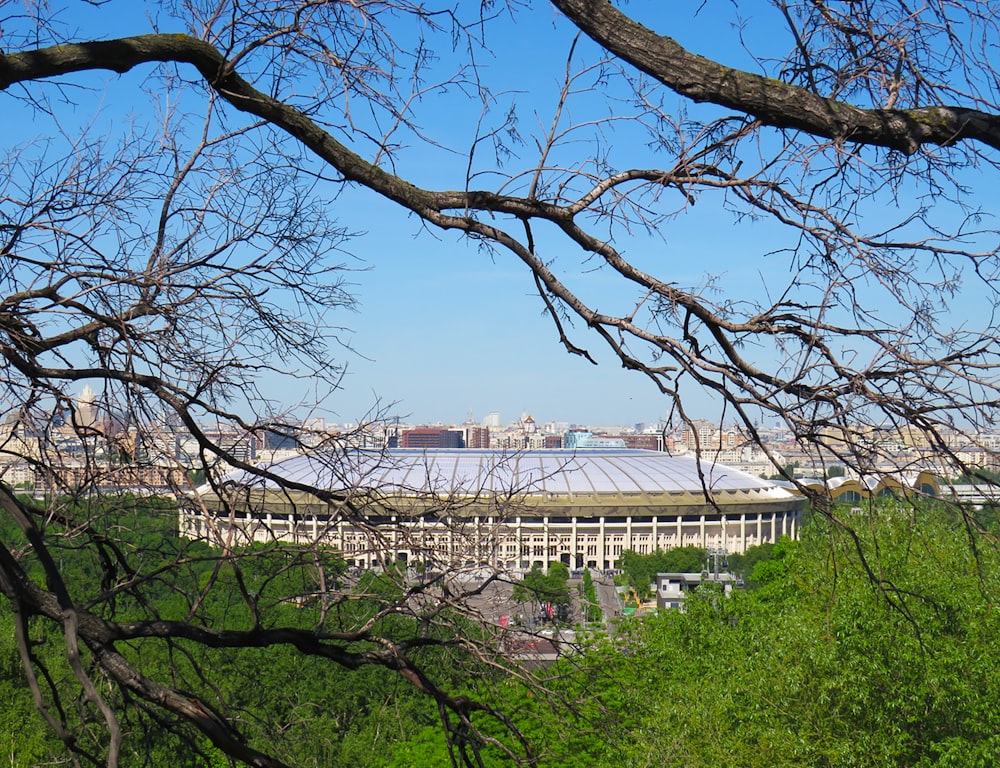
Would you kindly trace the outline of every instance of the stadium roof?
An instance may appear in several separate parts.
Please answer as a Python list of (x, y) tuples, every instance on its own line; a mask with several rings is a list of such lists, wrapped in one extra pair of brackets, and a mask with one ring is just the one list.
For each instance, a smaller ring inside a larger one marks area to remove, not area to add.
[[(654, 505), (706, 505), (706, 488), (716, 504), (786, 504), (802, 499), (774, 483), (729, 467), (655, 451), (612, 449), (499, 451), (467, 449), (457, 450), (388, 449), (314, 452), (275, 462), (266, 471), (298, 487), (377, 493), (380, 497), (518, 496), (544, 506), (591, 504), (632, 507)], [(267, 492), (279, 489), (278, 481), (235, 471), (224, 480), (246, 490)]]

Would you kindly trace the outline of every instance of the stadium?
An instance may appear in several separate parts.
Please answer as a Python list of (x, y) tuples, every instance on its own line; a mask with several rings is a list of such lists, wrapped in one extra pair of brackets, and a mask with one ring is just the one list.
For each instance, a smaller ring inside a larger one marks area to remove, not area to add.
[(180, 534), (229, 546), (256, 541), (318, 543), (339, 550), (350, 566), (368, 568), (395, 561), (432, 568), (487, 567), (519, 572), (559, 560), (572, 568), (614, 569), (623, 550), (645, 553), (685, 545), (742, 553), (751, 546), (797, 535), (805, 499), (776, 484), (725, 466), (699, 463), (695, 458), (641, 450), (534, 450), (515, 452), (480, 450), (343, 450), (299, 455), (267, 466), (264, 477), (240, 471), (226, 476), (215, 492), (203, 492), (181, 513)]

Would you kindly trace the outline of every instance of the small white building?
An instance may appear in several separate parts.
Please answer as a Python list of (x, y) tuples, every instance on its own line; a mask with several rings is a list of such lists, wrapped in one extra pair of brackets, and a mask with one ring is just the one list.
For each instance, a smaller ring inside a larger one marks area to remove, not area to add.
[(657, 573), (656, 578), (656, 597), (658, 609), (679, 609), (688, 593), (699, 587), (702, 583), (709, 582), (721, 585), (725, 594), (729, 596), (736, 584), (736, 579), (732, 574), (726, 573)]

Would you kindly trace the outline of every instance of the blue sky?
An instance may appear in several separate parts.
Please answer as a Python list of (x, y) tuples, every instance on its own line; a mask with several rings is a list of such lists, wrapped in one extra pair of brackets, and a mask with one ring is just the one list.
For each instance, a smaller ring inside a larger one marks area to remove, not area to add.
[[(368, 232), (350, 247), (370, 269), (357, 275), (360, 311), (345, 322), (353, 328), (352, 343), (365, 358), (349, 356), (344, 391), (329, 404), (344, 419), (368, 407), (376, 394), (392, 411), (419, 421), (462, 421), (470, 411), (478, 420), (495, 409), (506, 422), (527, 411), (537, 419), (603, 424), (653, 422), (666, 416), (671, 404), (646, 378), (625, 370), (605, 351), (600, 340), (578, 328), (574, 341), (588, 348), (599, 362), (598, 367), (564, 351), (535, 291), (530, 275), (511, 255), (501, 253), (495, 260), (450, 233), (428, 233), (387, 205), (360, 191), (353, 221)], [(492, 86), (524, 109), (522, 124), (525, 133), (548, 128), (571, 40), (567, 26), (541, 10), (519, 16), (519, 21), (496, 46), (499, 60), (488, 63)], [(681, 219), (658, 239), (639, 235), (623, 245), (632, 256), (669, 262), (672, 278), (683, 284), (700, 282), (707, 262), (727, 265), (719, 275), (742, 284), (760, 281), (759, 266), (739, 258), (740, 245), (752, 231), (765, 228), (749, 224), (738, 232), (725, 215), (706, 206)], [(447, 106), (421, 115), (421, 126), (457, 148), (467, 146), (477, 107), (446, 100)], [(451, 176), (441, 173), (450, 158), (445, 154), (404, 156), (401, 171), (432, 188), (454, 188), (462, 184), (465, 156), (454, 156)], [(606, 271), (593, 271), (582, 263), (576, 275), (597, 293), (625, 301), (621, 285)], [(697, 34), (698, 22), (687, 22), (673, 5), (669, 16), (674, 33)], [(553, 241), (547, 256), (572, 261), (581, 259), (565, 242)], [(693, 393), (689, 407), (704, 416), (718, 413), (713, 401)], [(631, 159), (639, 166), (656, 165), (657, 159), (643, 151)], [(530, 146), (521, 147), (526, 163), (533, 159)], [(587, 109), (595, 109), (593, 97), (580, 100)], [(715, 39), (716, 47), (726, 47), (726, 41)], [(604, 100), (598, 110), (610, 108)]]
[[(353, 349), (338, 350), (337, 361), (347, 367), (342, 389), (324, 404), (327, 419), (353, 423), (377, 407), (415, 422), (459, 422), (470, 412), (478, 419), (495, 410), (508, 422), (528, 411), (538, 420), (599, 424), (651, 423), (665, 416), (671, 405), (646, 378), (624, 370), (603, 350), (601, 340), (578, 327), (573, 340), (593, 352), (599, 366), (564, 352), (534, 290), (531, 276), (513, 256), (500, 252), (493, 258), (452, 233), (427, 232), (410, 216), (365, 190), (343, 191), (330, 205), (341, 224), (360, 235), (346, 246), (354, 258), (345, 262), (358, 270), (348, 276), (359, 304), (356, 312), (335, 312), (332, 321), (351, 330), (343, 336)], [(736, 221), (708, 197), (667, 225), (654, 237), (639, 232), (616, 241), (620, 249), (658, 275), (682, 285), (696, 285), (712, 275), (724, 290), (756, 297), (789, 276), (788, 257), (763, 255), (787, 244), (787, 234), (767, 222)], [(515, 104), (521, 112), (520, 130), (527, 143), (513, 149), (522, 156), (506, 167), (530, 166), (535, 154), (529, 137), (548, 129), (573, 31), (541, 0), (490, 31), (495, 57), (480, 55), (488, 81), (498, 95), (497, 112)], [(420, 129), (448, 150), (423, 146), (400, 152), (397, 168), (402, 175), (430, 188), (461, 188), (480, 106), (461, 92), (429, 96), (415, 107)], [(731, 17), (734, 5), (724, 0), (679, 3), (631, 2), (626, 10), (694, 51), (736, 67), (752, 67), (733, 24), (716, 19)], [(539, 231), (539, 246), (546, 259), (555, 259), (601, 310), (621, 311), (635, 296), (605, 271), (595, 270), (568, 243)], [(79, 26), (83, 37), (138, 34), (151, 30), (140, 3), (116, 0), (96, 8), (77, 2), (65, 19)], [(92, 94), (82, 100), (74, 118), (84, 122), (100, 100), (113, 118), (120, 105), (141, 114), (145, 98), (136, 91), (137, 78), (99, 77), (108, 87), (108, 95)], [(572, 98), (566, 119), (584, 120), (594, 115), (630, 113), (618, 91), (601, 89)], [(610, 144), (616, 166), (655, 167), (671, 160), (646, 148), (636, 134), (626, 131)], [(693, 416), (717, 417), (717, 406), (710, 398), (692, 390), (686, 406)], [(744, 31), (755, 44), (775, 45), (779, 56), (787, 42), (770, 35), (768, 25), (756, 24)], [(583, 41), (578, 48), (578, 61), (594, 60), (595, 48)], [(442, 74), (454, 72), (460, 61), (444, 56), (437, 67)], [(988, 304), (981, 296), (958, 311), (984, 311)], [(491, 167), (480, 152), (475, 167), (486, 171)], [(581, 145), (570, 145), (563, 159), (571, 160)], [(751, 19), (760, 5), (741, 4)], [(180, 29), (175, 23), (163, 23), (160, 31)], [(290, 401), (302, 398), (302, 393), (288, 391)], [(488, 187), (493, 177), (484, 176), (480, 185)], [(666, 93), (667, 104), (682, 101)]]

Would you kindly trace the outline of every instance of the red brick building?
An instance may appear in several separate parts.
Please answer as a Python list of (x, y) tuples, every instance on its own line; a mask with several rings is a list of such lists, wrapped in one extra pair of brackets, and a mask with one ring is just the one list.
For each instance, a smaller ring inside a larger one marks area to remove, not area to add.
[(425, 427), (404, 431), (400, 437), (400, 448), (425, 448), (430, 449), (453, 448), (465, 448), (462, 431)]

